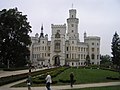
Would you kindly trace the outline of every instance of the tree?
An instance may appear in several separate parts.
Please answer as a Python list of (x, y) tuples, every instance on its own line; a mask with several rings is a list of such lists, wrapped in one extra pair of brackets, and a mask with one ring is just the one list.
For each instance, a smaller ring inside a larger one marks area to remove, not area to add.
[(115, 31), (115, 33), (112, 40), (112, 53), (113, 57), (112, 58), (113, 64), (118, 65), (116, 66), (120, 66), (120, 40), (119, 36)]
[(105, 67), (108, 67), (112, 65), (111, 56), (107, 55), (101, 55), (100, 59), (101, 57), (101, 61), (100, 64)]
[(29, 34), (29, 33), (33, 31), (31, 31), (31, 27), (27, 21), (26, 15), (22, 15), (22, 12), (20, 12), (16, 9), (18, 8), (13, 8), (15, 9), (10, 9), (8, 10), (4, 9), (1, 11), (0, 12), (0, 62), (9, 68), (9, 66), (16, 67), (20, 67), (26, 65), (27, 61), (29, 58), (30, 53), (28, 45), (29, 46), (31, 44), (31, 40)]
[(112, 48), (112, 53), (113, 57), (112, 58), (113, 64), (117, 66), (117, 68), (119, 71), (120, 73), (120, 39), (118, 34), (117, 33), (116, 31), (115, 33), (112, 40), (112, 45), (111, 50)]
[(91, 63), (90, 62), (90, 56), (88, 54), (86, 57), (86, 64), (88, 67)]

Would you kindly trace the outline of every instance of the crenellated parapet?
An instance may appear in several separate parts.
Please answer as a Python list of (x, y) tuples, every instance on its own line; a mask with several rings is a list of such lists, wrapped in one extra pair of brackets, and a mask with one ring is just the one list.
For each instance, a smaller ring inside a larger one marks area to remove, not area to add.
[(66, 28), (66, 24), (57, 25), (51, 24), (51, 27), (54, 28)]

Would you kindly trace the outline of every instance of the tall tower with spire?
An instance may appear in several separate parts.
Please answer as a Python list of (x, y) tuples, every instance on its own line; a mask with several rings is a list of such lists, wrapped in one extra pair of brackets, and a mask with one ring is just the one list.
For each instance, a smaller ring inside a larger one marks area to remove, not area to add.
[(67, 24), (68, 28), (67, 30), (67, 34), (69, 38), (70, 39), (74, 39), (79, 40), (78, 26), (79, 20), (80, 19), (76, 18), (76, 9), (70, 9), (69, 12), (69, 19), (68, 17), (67, 22), (68, 26)]

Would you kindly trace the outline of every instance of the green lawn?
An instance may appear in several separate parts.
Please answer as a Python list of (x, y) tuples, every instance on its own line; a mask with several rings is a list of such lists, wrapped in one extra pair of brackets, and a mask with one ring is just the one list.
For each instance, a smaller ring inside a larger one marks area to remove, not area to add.
[(63, 79), (64, 81), (64, 79), (69, 80), (69, 75), (72, 71), (73, 72), (75, 77), (76, 83), (75, 81), (76, 84), (81, 83), (92, 83), (103, 82), (116, 81), (114, 80), (109, 80), (105, 78), (109, 76), (113, 77), (117, 77), (120, 75), (116, 72), (106, 70), (96, 69), (83, 69), (71, 68), (64, 71), (64, 72), (60, 74), (52, 80), (56, 80), (59, 81), (59, 79)]
[[(115, 81), (117, 80), (109, 80), (105, 78), (109, 76), (114, 77), (119, 77), (119, 74), (116, 72), (111, 71), (107, 70), (95, 69), (88, 69), (74, 68), (70, 68), (68, 69), (67, 69), (63, 72), (58, 75), (54, 78), (52, 78), (53, 81), (57, 81), (57, 84), (53, 84), (55, 85), (68, 84), (70, 83), (65, 83), (59, 82), (59, 79), (64, 80), (69, 80), (69, 75), (72, 71), (74, 73), (74, 77), (76, 81), (75, 84), (91, 83), (105, 82)], [(32, 86), (41, 86), (45, 85), (45, 83), (41, 84), (34, 84), (34, 82)], [(14, 85), (17, 86), (21, 86), (19, 87), (23, 86), (26, 86), (26, 83), (22, 83), (18, 85)]]
[(120, 90), (120, 85), (118, 86), (112, 86), (100, 87), (87, 88), (75, 89), (68, 89), (71, 90)]

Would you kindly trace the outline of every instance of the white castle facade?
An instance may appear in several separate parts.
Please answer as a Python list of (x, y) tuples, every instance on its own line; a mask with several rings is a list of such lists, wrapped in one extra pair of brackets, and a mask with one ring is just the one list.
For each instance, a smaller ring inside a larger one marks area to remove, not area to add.
[(69, 12), (69, 18), (67, 19), (67, 23), (68, 24), (58, 25), (51, 24), (52, 31), (51, 40), (52, 41), (48, 41), (48, 34), (44, 35), (43, 30), (43, 26), (41, 27), (41, 31), (40, 36), (37, 32), (35, 36), (36, 37), (31, 37), (32, 43), (30, 49), (30, 59), (34, 65), (39, 66), (50, 66), (48, 65), (54, 66), (52, 65), (58, 66), (62, 66), (66, 65), (73, 66), (85, 66), (86, 64), (86, 56), (89, 55), (91, 65), (92, 64), (99, 65), (100, 63), (100, 37), (94, 36), (87, 36), (86, 32), (85, 34), (84, 32), (84, 41), (82, 42), (80, 42), (79, 37), (78, 28), (79, 20), (80, 19), (76, 18), (76, 9), (70, 9)]

